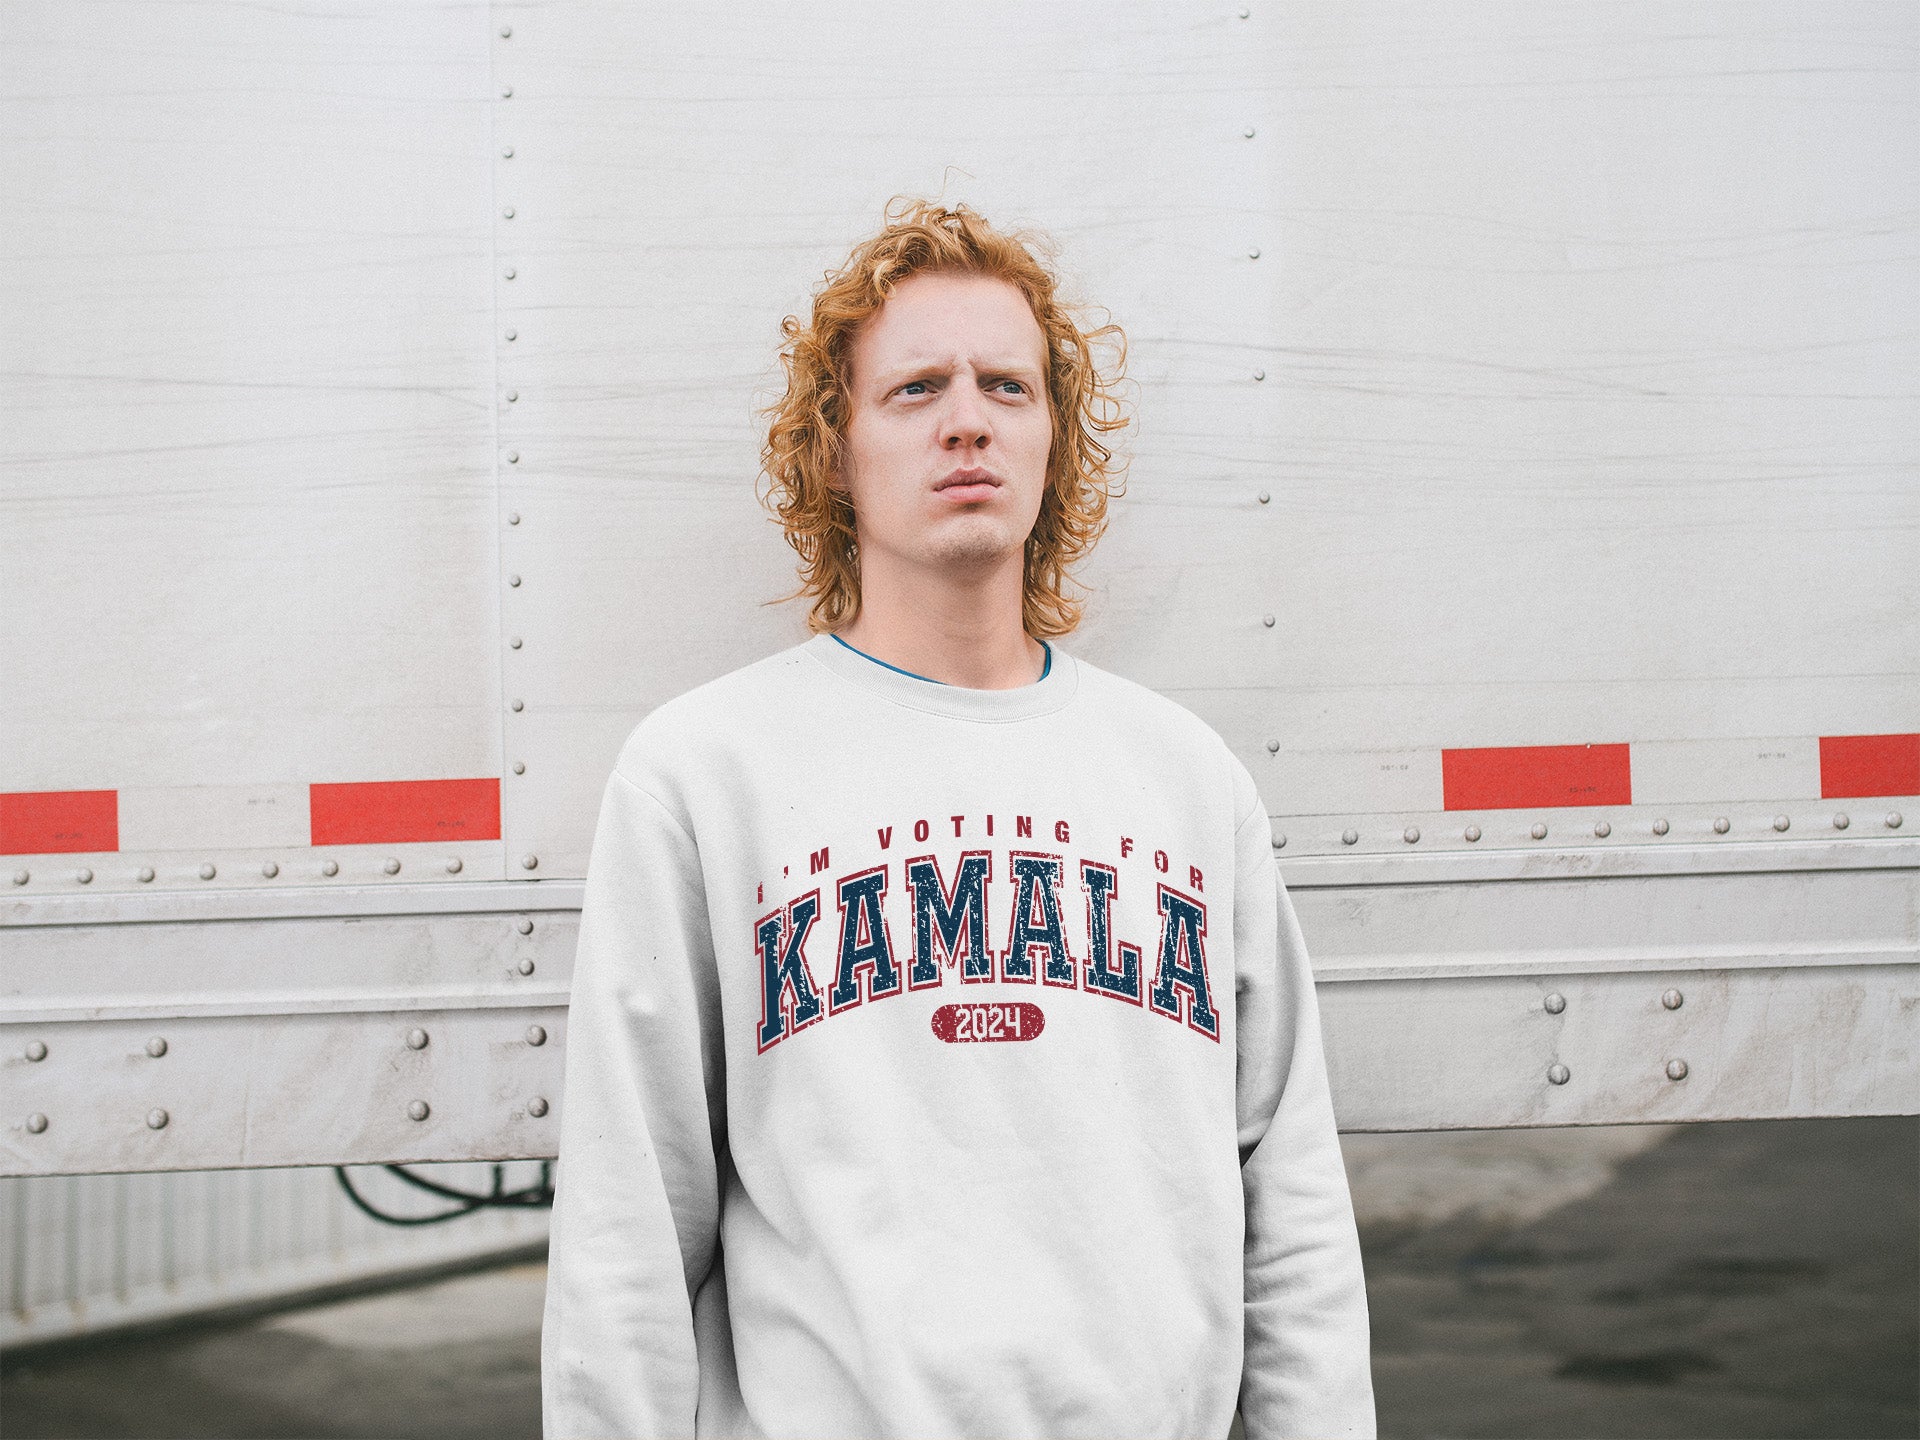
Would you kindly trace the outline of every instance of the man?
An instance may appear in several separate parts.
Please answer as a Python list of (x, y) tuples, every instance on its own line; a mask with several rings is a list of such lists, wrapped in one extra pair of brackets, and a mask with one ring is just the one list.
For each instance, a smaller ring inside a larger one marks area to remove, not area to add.
[(786, 320), (787, 397), (775, 408), (765, 455), (773, 505), (801, 559), (815, 637), (660, 705), (634, 729), (608, 782), (590, 858), (575, 975), (542, 1355), (547, 1436), (1226, 1436), (1237, 1400), (1249, 1438), (1373, 1434), (1367, 1315), (1358, 1244), (1332, 1116), (1307, 953), (1272, 857), (1267, 811), (1248, 771), (1212, 729), (1176, 704), (1047, 643), (1078, 621), (1064, 573), (1100, 534), (1117, 468), (1099, 437), (1123, 424), (1093, 344), (1114, 331), (1081, 331), (1028, 245), (971, 212), (915, 203), (898, 210), (816, 294), (809, 326)]

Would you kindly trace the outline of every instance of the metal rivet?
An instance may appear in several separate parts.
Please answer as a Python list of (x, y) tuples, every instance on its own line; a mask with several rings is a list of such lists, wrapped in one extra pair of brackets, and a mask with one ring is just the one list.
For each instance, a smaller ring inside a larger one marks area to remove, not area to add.
[(198, 870), (199, 877), (204, 880), (209, 880), (215, 878), (216, 872), (215, 866), (211, 863), (203, 863)]
[(145, 1051), (150, 1057), (159, 1058), (167, 1054), (168, 1050), (168, 1043), (164, 1037), (154, 1036), (146, 1042)]
[(17, 885), (24, 885), (30, 882), (31, 876), (30, 872), (25, 869), (17, 869), (13, 874), (13, 883)]
[(506, 453), (506, 459), (509, 464), (517, 464), (520, 458), (518, 450), (511, 450)]
[(1276, 622), (1276, 617), (1270, 613), (1263, 615), (1263, 625), (1270, 628), (1274, 626)]
[(517, 330), (513, 329), (507, 329), (504, 333), (504, 340), (511, 342), (517, 339)]
[(146, 1123), (149, 1128), (156, 1130), (165, 1128), (169, 1122), (170, 1116), (164, 1108), (155, 1107), (146, 1114)]
[(530, 958), (523, 958), (518, 964), (517, 968), (519, 973), (524, 976), (534, 974), (536, 967), (535, 961)]
[(499, 32), (501, 39), (510, 38), (512, 34), (512, 29), (510, 25), (501, 25)]
[(323, 874), (330, 877), (338, 874), (339, 868), (337, 861), (329, 859), (322, 863), (321, 869)]
[(1688, 1073), (1688, 1066), (1686, 1061), (1682, 1059), (1675, 1059), (1668, 1062), (1665, 1068), (1665, 1073), (1670, 1081), (1680, 1081), (1685, 1079)]
[(519, 397), (517, 390), (508, 390), (505, 394), (505, 398), (508, 403), (516, 403)]
[[(514, 157), (514, 150), (512, 146), (507, 146), (502, 148), (501, 154), (502, 158), (509, 159)], [(509, 212), (508, 218), (512, 218)]]
[(1850, 818), (1845, 812), (1835, 814), (1832, 821), (1834, 828), (1844, 830), (1848, 828), (1850, 824)]
[(1533, 839), (1537, 840), (1545, 838), (1548, 832), (1545, 824), (1537, 821), (1531, 828), (1530, 833)]
[(1349, 828), (1343, 832), (1342, 839), (1343, 843), (1347, 845), (1352, 845), (1356, 843), (1359, 837), (1356, 830)]
[(1259, 259), (1261, 252), (1258, 247), (1250, 247), (1247, 253), (1250, 259)]
[(510, 706), (511, 710), (517, 713), (524, 710), (524, 701), (517, 698), (511, 702)]
[(529, 1100), (526, 1108), (529, 1114), (536, 1118), (544, 1117), (548, 1112), (548, 1103), (543, 1097), (535, 1096)]
[(523, 647), (523, 637), (515, 636), (510, 638), (510, 648), (517, 650)]
[(513, 94), (513, 90), (511, 86), (502, 86), (500, 92), (502, 98), (511, 98)]
[(1263, 369), (1256, 369), (1252, 375), (1253, 380), (1257, 382), (1265, 381), (1266, 373)]
[(517, 574), (511, 574), (508, 579), (508, 583), (510, 587), (517, 588), (522, 584), (522, 577)]
[(1243, 129), (1243, 137), (1249, 139), (1254, 138), (1256, 133), (1255, 128), (1250, 126)]
[(510, 526), (518, 526), (521, 522), (521, 517), (519, 512), (510, 512), (507, 518)]
[(26, 1045), (25, 1056), (27, 1060), (37, 1062), (45, 1059), (48, 1053), (47, 1048), (43, 1041), (35, 1040)]
[(276, 862), (269, 861), (262, 865), (262, 873), (264, 877), (269, 879), (277, 877), (279, 871), (279, 867)]
[(509, 281), (514, 280), (517, 276), (517, 270), (513, 267), (507, 267), (503, 272), (503, 278)]
[(1662, 993), (1661, 1000), (1663, 1007), (1669, 1010), (1677, 1010), (1684, 1004), (1684, 996), (1678, 988), (1669, 988)]
[(156, 873), (152, 866), (142, 866), (137, 873), (137, 879), (142, 883), (151, 883), (154, 879)]
[(48, 1119), (44, 1114), (35, 1112), (26, 1119), (26, 1127), (30, 1133), (37, 1134), (43, 1133), (47, 1129)]
[(1566, 1001), (1564, 995), (1558, 992), (1552, 992), (1545, 996), (1543, 1002), (1544, 1009), (1551, 1014), (1559, 1014), (1565, 1011)]
[(1258, 503), (1264, 505), (1270, 503), (1271, 496), (1268, 491), (1263, 490), (1258, 493)]
[(1611, 831), (1611, 827), (1609, 822), (1603, 820), (1595, 824), (1594, 829), (1594, 833), (1597, 838), (1605, 838), (1609, 836)]
[(1403, 833), (1403, 838), (1406, 843), (1410, 844), (1417, 843), (1421, 837), (1421, 833), (1417, 827), (1408, 826)]
[(525, 763), (516, 761), (512, 767), (513, 773), (517, 775), (521, 775), (525, 773), (526, 768)]
[(1276, 833), (1273, 839), (1273, 844), (1275, 849), (1285, 848), (1287, 841), (1287, 836), (1283, 833)]
[(1469, 842), (1476, 842), (1481, 838), (1482, 832), (1480, 827), (1476, 825), (1469, 825), (1464, 832), (1464, 838)]
[(1652, 832), (1658, 836), (1665, 836), (1670, 830), (1669, 822), (1662, 817), (1654, 821), (1652, 825)]
[(399, 859), (391, 857), (383, 863), (383, 869), (386, 874), (391, 875), (399, 873), (402, 867)]
[(407, 1108), (407, 1112), (410, 1118), (416, 1121), (423, 1121), (430, 1115), (430, 1108), (427, 1102), (417, 1099), (410, 1102)]
[(1773, 821), (1773, 828), (1778, 832), (1784, 832), (1790, 828), (1790, 819), (1786, 814), (1776, 815)]
[(1269, 753), (1276, 753), (1280, 747), (1280, 742), (1276, 739), (1271, 739), (1266, 742), (1266, 747)]
[(515, 211), (512, 206), (503, 207), (502, 212), (502, 218), (510, 220), (515, 217)]
[(1885, 819), (1885, 823), (1888, 828), (1900, 828), (1903, 822), (1903, 818), (1900, 812), (1894, 811), (1888, 813)]
[(1570, 1072), (1564, 1064), (1556, 1063), (1548, 1069), (1547, 1078), (1553, 1085), (1565, 1085), (1570, 1080)]
[(518, 933), (527, 934), (533, 933), (534, 923), (530, 918), (522, 918), (517, 925)]
[(526, 1040), (529, 1045), (537, 1047), (545, 1044), (547, 1037), (545, 1028), (537, 1024), (528, 1025), (525, 1035)]
[(94, 877), (94, 875), (90, 868), (82, 868), (77, 873), (75, 878), (79, 883), (84, 884), (91, 883)]
[(1717, 817), (1713, 823), (1713, 828), (1716, 833), (1723, 834), (1727, 833), (1730, 827), (1730, 823), (1726, 817)]
[(447, 861), (445, 867), (447, 873), (454, 874), (460, 873), (463, 868), (463, 861), (458, 857), (450, 857)]
[(414, 1027), (406, 1033), (405, 1042), (408, 1048), (415, 1050), (424, 1049), (429, 1043), (429, 1034), (422, 1028)]

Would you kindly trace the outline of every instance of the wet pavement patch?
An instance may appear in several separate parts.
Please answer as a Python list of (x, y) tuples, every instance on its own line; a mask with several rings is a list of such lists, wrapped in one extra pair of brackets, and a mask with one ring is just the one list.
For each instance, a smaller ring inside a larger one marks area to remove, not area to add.
[(1605, 1184), (1552, 1210), (1512, 1224), (1484, 1214), (1462, 1215), (1436, 1226), (1363, 1227), (1381, 1440), (1420, 1436), (1479, 1437), (1913, 1437), (1920, 1432), (1920, 1120), (1903, 1116), (1831, 1120), (1720, 1123), (1676, 1127), (1648, 1149), (1622, 1158)]
[(1635, 1354), (1613, 1355), (1575, 1355), (1564, 1360), (1553, 1372), (1559, 1377), (1611, 1385), (1669, 1385), (1691, 1373), (1719, 1370), (1722, 1366), (1710, 1357), (1690, 1350), (1664, 1350)]
[(1796, 1285), (1815, 1285), (1826, 1277), (1829, 1267), (1821, 1262), (1803, 1259), (1742, 1256), (1710, 1257), (1693, 1258), (1670, 1268), (1666, 1273), (1645, 1284), (1620, 1286), (1596, 1291), (1590, 1298), (1602, 1304), (1634, 1305), (1677, 1296), (1754, 1296), (1775, 1294)]

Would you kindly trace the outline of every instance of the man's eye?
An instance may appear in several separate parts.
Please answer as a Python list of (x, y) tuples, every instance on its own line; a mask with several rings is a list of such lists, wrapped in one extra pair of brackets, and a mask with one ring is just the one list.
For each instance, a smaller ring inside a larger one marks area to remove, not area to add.
[(1016, 391), (1020, 393), (1026, 393), (1026, 388), (1023, 383), (1016, 380), (1005, 380), (997, 383), (1000, 387), (1011, 386)]
[(917, 388), (921, 390), (925, 390), (927, 382), (921, 381), (913, 381), (906, 384), (901, 387), (901, 393), (908, 393), (912, 392)]

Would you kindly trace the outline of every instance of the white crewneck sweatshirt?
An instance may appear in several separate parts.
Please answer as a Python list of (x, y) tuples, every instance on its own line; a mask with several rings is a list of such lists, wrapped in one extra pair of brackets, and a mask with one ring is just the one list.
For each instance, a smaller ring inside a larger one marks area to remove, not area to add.
[(1010, 690), (973, 690), (911, 675), (822, 634), (663, 703), (635, 727), (605, 788), (589, 864), (573, 982), (542, 1356), (546, 1440), (596, 1436), (905, 1437), (1226, 1437), (1237, 1400), (1248, 1440), (1374, 1435), (1368, 1323), (1359, 1247), (1332, 1113), (1308, 957), (1272, 854), (1268, 814), (1249, 771), (1206, 723), (1157, 693), (1053, 647), (1042, 679)]

